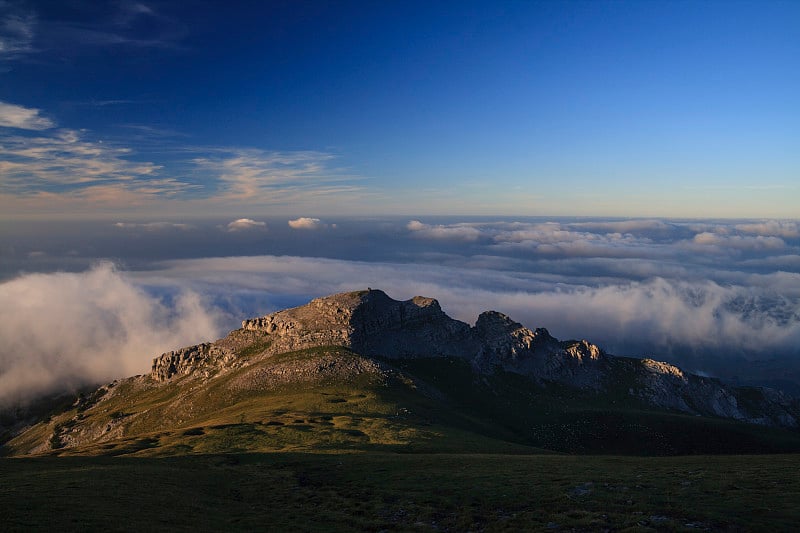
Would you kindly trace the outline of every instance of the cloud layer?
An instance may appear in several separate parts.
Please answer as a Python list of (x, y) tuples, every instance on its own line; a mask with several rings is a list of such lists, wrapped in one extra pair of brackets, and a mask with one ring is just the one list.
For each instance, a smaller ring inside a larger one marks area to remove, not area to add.
[(191, 260), (170, 262), (165, 270), (147, 273), (147, 277), (156, 275), (166, 283), (190, 283), (192, 289), (206, 294), (215, 292), (237, 295), (259, 293), (265, 295), (264, 308), (251, 310), (260, 314), (274, 309), (268, 299), (295, 294), (298, 304), (308, 297), (371, 286), (383, 288), (396, 298), (408, 298), (420, 294), (437, 298), (452, 316), (473, 323), (479, 313), (490, 308), (504, 312), (531, 327), (546, 327), (559, 336), (588, 338), (617, 353), (630, 354), (643, 349), (650, 353), (722, 351), (730, 355), (792, 353), (800, 342), (800, 274), (783, 273), (766, 276), (757, 281), (762, 287), (720, 284), (706, 280), (689, 281), (656, 277), (640, 282), (627, 281), (591, 286), (546, 274), (540, 275), (484, 269), (348, 261), (314, 258), (264, 256)]
[[(0, 370), (14, 377), (27, 368), (52, 368), (51, 377), (37, 383), (29, 377), (0, 378), (11, 395), (19, 394), (18, 382), (34, 390), (77, 382), (88, 367), (101, 370), (91, 378), (120, 377), (145, 370), (150, 358), (162, 351), (202, 340), (236, 327), (240, 319), (304, 303), (317, 296), (367, 287), (382, 288), (395, 298), (405, 299), (419, 294), (438, 298), (449, 315), (471, 323), (483, 310), (496, 309), (531, 327), (545, 327), (560, 338), (586, 338), (619, 355), (651, 356), (704, 369), (713, 361), (769, 360), (800, 361), (800, 237), (795, 237), (796, 221), (749, 221), (733, 222), (637, 220), (461, 220), (355, 219), (326, 220), (324, 225), (337, 231), (298, 231), (282, 218), (179, 222), (147, 221), (65, 226), (42, 225), (40, 230), (25, 231), (21, 224), (0, 247), (4, 267), (30, 271), (69, 267), (80, 273), (18, 276), (0, 285), (0, 341), (12, 351), (3, 352)], [(84, 271), (85, 265), (102, 257), (117, 257), (129, 270), (122, 274), (105, 265)], [(104, 366), (109, 353), (135, 363)], [(323, 222), (303, 217), (290, 221), (313, 229)]]
[(147, 372), (153, 357), (176, 347), (215, 338), (220, 332), (220, 315), (209, 308), (197, 293), (181, 291), (168, 301), (149, 294), (118, 272), (107, 262), (86, 272), (78, 274), (31, 274), (0, 284), (0, 406), (16, 403), (40, 394)]

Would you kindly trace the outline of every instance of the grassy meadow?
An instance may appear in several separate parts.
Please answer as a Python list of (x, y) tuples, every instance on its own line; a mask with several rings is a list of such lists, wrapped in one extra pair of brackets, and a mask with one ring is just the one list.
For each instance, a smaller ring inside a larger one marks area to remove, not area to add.
[(797, 503), (800, 499), (799, 455), (658, 457), (585, 456), (497, 454), (335, 453), (323, 454), (253, 453), (161, 457), (43, 457), (0, 460), (0, 505), (4, 531), (57, 530), (61, 531), (114, 530), (225, 531), (241, 530), (304, 531), (518, 531), (522, 530), (613, 531), (790, 531), (800, 519)]

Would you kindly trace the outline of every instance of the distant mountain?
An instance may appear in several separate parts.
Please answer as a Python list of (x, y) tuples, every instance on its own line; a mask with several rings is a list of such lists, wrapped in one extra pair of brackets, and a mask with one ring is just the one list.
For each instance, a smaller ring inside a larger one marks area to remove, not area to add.
[(6, 454), (66, 453), (91, 454), (169, 454), (256, 450), (301, 450), (339, 448), (384, 449), (542, 451), (649, 454), (784, 451), (800, 450), (800, 401), (766, 388), (728, 386), (715, 379), (688, 374), (669, 363), (611, 356), (587, 341), (558, 341), (543, 328), (531, 330), (496, 311), (482, 312), (474, 327), (446, 316), (435, 299), (420, 297), (398, 302), (379, 290), (363, 290), (314, 299), (306, 305), (247, 320), (223, 339), (166, 353), (155, 359), (150, 374), (117, 381), (78, 398), (72, 405), (28, 428), (5, 443)]

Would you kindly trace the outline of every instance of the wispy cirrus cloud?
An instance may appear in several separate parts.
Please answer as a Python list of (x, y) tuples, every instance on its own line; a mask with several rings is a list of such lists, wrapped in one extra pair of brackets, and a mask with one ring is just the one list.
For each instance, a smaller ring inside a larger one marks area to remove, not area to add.
[(102, 181), (128, 181), (137, 176), (149, 176), (155, 174), (159, 167), (153, 163), (131, 161), (125, 157), (131, 154), (130, 148), (116, 147), (82, 139), (83, 133), (75, 130), (63, 129), (50, 136), (5, 136), (0, 147), (0, 154), (4, 159), (5, 186), (9, 188), (26, 189), (35, 189), (38, 184), (45, 183), (66, 185)]
[(41, 110), (34, 108), (29, 108), (0, 101), (0, 127), (21, 129), (28, 130), (45, 130), (55, 127), (55, 122), (48, 118), (41, 115)]
[(157, 175), (161, 166), (147, 161), (137, 161), (132, 158), (133, 151), (129, 148), (84, 139), (84, 132), (62, 128), (51, 135), (28, 136), (14, 135), (0, 137), (0, 155), (3, 159), (0, 165), (4, 178), (0, 185), (3, 192), (22, 195), (43, 194), (78, 196), (88, 194), (88, 187), (99, 186), (106, 190), (114, 189), (114, 185), (124, 184), (124, 190), (145, 195), (160, 194), (174, 194), (191, 186), (187, 183)]
[[(175, 212), (194, 212), (198, 209), (227, 210), (266, 206), (301, 209), (325, 205), (344, 205), (366, 195), (364, 188), (355, 184), (356, 178), (333, 166), (334, 155), (316, 151), (279, 152), (248, 148), (209, 147), (184, 145), (176, 141), (167, 146), (138, 143), (139, 151), (119, 141), (107, 142), (92, 136), (90, 131), (55, 127), (56, 123), (36, 109), (0, 102), (0, 203), (8, 213), (14, 212), (95, 210), (99, 208), (127, 210), (145, 205), (157, 213), (167, 207)], [(163, 160), (164, 152), (168, 152), (167, 162), (155, 163)]]
[(32, 12), (21, 8), (9, 2), (2, 1), (0, 5), (0, 10), (4, 11), (0, 16), (0, 59), (13, 59), (19, 56), (33, 51), (33, 42), (37, 20), (36, 15)]
[(79, 54), (88, 49), (111, 46), (144, 49), (180, 49), (182, 40), (189, 34), (187, 25), (178, 17), (167, 13), (162, 4), (157, 8), (147, 3), (133, 1), (99, 2), (81, 1), (71, 2), (69, 11), (55, 11), (45, 4), (29, 6), (23, 3), (3, 0), (0, 4), (0, 60), (18, 61), (34, 55), (40, 60), (47, 51), (58, 50), (60, 57)]
[(180, 43), (188, 33), (187, 25), (177, 17), (169, 15), (161, 6), (157, 8), (147, 3), (131, 1), (104, 2), (73, 2), (72, 9), (67, 16), (60, 13), (50, 13), (41, 17), (39, 42), (44, 50), (58, 48), (67, 53), (78, 53), (81, 49), (108, 46), (138, 48), (180, 48)]
[(216, 178), (217, 198), (230, 202), (279, 204), (309, 196), (323, 197), (363, 192), (361, 188), (350, 183), (354, 178), (329, 165), (335, 156), (327, 153), (311, 151), (289, 152), (277, 152), (254, 149), (236, 149), (216, 148), (211, 150), (208, 156), (198, 157), (191, 161), (199, 168)]

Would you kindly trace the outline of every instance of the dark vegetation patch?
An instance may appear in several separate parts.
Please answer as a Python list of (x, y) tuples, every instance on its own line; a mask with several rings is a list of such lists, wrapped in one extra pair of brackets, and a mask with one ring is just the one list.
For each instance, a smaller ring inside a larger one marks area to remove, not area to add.
[[(428, 383), (444, 396), (437, 402), (406, 403), (406, 409), (421, 419), (454, 426), (493, 438), (561, 452), (584, 454), (619, 454), (658, 455), (769, 453), (800, 452), (800, 432), (747, 424), (721, 418), (701, 417), (655, 409), (630, 398), (624, 382), (627, 375), (626, 361), (620, 361), (620, 385), (603, 393), (581, 390), (553, 383), (540, 385), (519, 374), (501, 371), (481, 376), (476, 375), (468, 362), (460, 359), (435, 357), (394, 361), (401, 371), (419, 382)], [(403, 411), (398, 416), (408, 418)]]
[(179, 529), (201, 531), (249, 531), (262, 529), (265, 523), (275, 531), (464, 531), (471, 530), (504, 531), (646, 531), (650, 530), (793, 531), (800, 518), (800, 478), (795, 474), (800, 466), (800, 455), (748, 456), (646, 457), (438, 454), (283, 454), (222, 454), (159, 458), (70, 457), (0, 460), (0, 508), (4, 509), (3, 531), (50, 530), (54, 514), (70, 530), (100, 530), (117, 523), (130, 530)]

